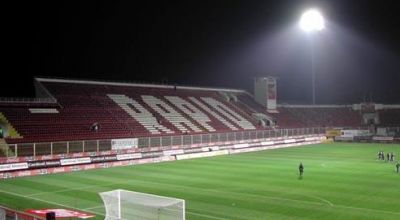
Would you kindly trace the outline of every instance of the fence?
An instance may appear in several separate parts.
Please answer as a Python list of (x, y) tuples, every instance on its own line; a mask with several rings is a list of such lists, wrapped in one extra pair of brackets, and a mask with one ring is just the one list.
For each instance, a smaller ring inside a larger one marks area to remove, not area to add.
[(9, 97), (11, 98), (5, 97), (0, 97), (0, 103), (35, 103), (57, 103), (57, 101), (53, 98), (21, 98)]
[[(237, 132), (217, 133), (187, 135), (148, 137), (142, 137), (138, 138), (138, 148), (158, 147), (181, 146), (186, 146), (215, 143), (232, 142), (238, 142), (247, 140), (290, 136), (305, 135), (321, 134), (325, 133), (325, 128), (319, 127), (315, 127), (311, 128), (282, 129), (266, 130), (242, 131)], [(106, 139), (102, 140), (94, 140), (72, 141), (57, 142), (35, 143), (12, 144), (8, 145), (8, 149), (5, 149), (5, 157), (17, 157), (36, 156), (60, 154), (66, 154), (88, 152), (108, 151), (112, 149), (111, 143), (112, 139)]]

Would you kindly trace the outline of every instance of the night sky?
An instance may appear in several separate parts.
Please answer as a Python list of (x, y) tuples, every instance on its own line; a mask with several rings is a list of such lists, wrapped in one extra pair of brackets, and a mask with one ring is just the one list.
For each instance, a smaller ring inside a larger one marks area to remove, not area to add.
[(3, 56), (2, 87), (0, 96), (33, 96), (33, 76), (48, 76), (70, 78), (149, 82), (217, 87), (241, 88), (252, 92), (253, 77), (270, 75), (278, 77), (278, 102), (311, 103), (311, 64), (310, 53), (311, 37), (299, 30), (297, 23), (302, 12), (309, 7), (319, 8), (327, 20), (326, 30), (313, 36), (315, 49), (317, 104), (361, 102), (367, 96), (377, 102), (390, 103), (400, 103), (400, 3), (396, 0), (354, 0), (308, 1), (282, 0), (268, 1), (242, 0), (164, 1), (30, 1), (26, 3), (16, 1), (3, 6)]

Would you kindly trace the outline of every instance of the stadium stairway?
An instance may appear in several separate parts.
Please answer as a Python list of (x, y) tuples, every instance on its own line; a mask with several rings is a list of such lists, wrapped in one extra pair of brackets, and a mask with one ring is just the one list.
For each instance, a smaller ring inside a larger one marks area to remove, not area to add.
[(7, 126), (8, 132), (8, 137), (11, 138), (23, 138), (19, 133), (12, 125), (1, 111), (0, 114), (0, 123), (5, 124), (3, 125)]

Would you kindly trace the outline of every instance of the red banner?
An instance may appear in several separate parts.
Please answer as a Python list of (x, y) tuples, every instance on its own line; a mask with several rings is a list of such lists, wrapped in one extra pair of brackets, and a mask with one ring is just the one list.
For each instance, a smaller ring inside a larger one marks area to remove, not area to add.
[(78, 211), (65, 209), (44, 209), (36, 210), (30, 209), (32, 210), (28, 210), (25, 212), (40, 216), (45, 217), (47, 212), (54, 212), (56, 216), (56, 218), (73, 218), (86, 219), (95, 217), (95, 215)]

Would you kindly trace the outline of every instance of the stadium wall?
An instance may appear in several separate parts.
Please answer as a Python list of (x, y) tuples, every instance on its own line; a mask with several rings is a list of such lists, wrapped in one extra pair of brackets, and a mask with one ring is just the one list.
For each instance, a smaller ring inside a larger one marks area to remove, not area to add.
[[(321, 134), (325, 133), (325, 128), (312, 127), (310, 128), (262, 130), (245, 131), (222, 133), (197, 134), (189, 135), (167, 136), (133, 138), (129, 139), (132, 144), (124, 146), (119, 146), (119, 148), (127, 148), (128, 153), (137, 152), (145, 152), (168, 148), (174, 149), (201, 146), (205, 146), (228, 143), (242, 143), (260, 139), (271, 138), (305, 135)], [(41, 158), (48, 159), (52, 158), (57, 159), (69, 157), (81, 157), (84, 155), (98, 155), (119, 154), (125, 151), (116, 149), (114, 143), (119, 142), (127, 143), (126, 139), (106, 139), (104, 140), (70, 141), (56, 142), (31, 143), (13, 144), (8, 144), (8, 151), (5, 153), (6, 157), (0, 157), (0, 164), (3, 163), (21, 161), (40, 160)], [(76, 151), (76, 144), (80, 144), (80, 150)], [(70, 149), (74, 145), (74, 152)]]
[(231, 154), (249, 152), (288, 147), (293, 147), (303, 145), (320, 143), (326, 138), (322, 135), (310, 135), (308, 136), (296, 136), (281, 138), (272, 138), (246, 143), (232, 143), (223, 145), (199, 146), (185, 149), (165, 150), (155, 152), (151, 152), (152, 157), (145, 158), (143, 154), (121, 154), (105, 156), (101, 156), (73, 158), (54, 160), (23, 162), (0, 165), (0, 169), (4, 172), (0, 172), (0, 179), (49, 174), (71, 172), (85, 170), (132, 165), (150, 163), (156, 163), (168, 161), (197, 158)]

